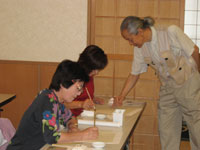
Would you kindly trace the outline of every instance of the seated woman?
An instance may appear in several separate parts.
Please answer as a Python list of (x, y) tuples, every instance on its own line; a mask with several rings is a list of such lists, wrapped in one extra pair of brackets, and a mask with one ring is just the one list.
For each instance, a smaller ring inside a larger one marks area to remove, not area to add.
[[(38, 150), (46, 144), (69, 142), (87, 140), (92, 140), (98, 138), (98, 129), (95, 127), (91, 127), (81, 131), (78, 130), (76, 120), (72, 118), (72, 114), (70, 110), (65, 108), (63, 103), (66, 102), (66, 103), (71, 102), (75, 98), (82, 93), (82, 89), (84, 85), (84, 82), (88, 82), (89, 78), (88, 76), (78, 63), (67, 60), (63, 60), (58, 66), (53, 76), (49, 89), (45, 89), (40, 92), (39, 93), (33, 102), (24, 114), (16, 132), (10, 143), (7, 148), (7, 150)], [(67, 127), (68, 132), (62, 131), (63, 127)]]
[[(104, 100), (96, 97), (94, 97), (94, 84), (93, 77), (98, 74), (98, 72), (105, 68), (105, 67), (107, 64), (108, 63), (107, 56), (102, 49), (95, 45), (91, 45), (87, 47), (86, 47), (79, 57), (78, 62), (89, 76), (90, 77), (89, 82), (88, 81), (85, 85), (85, 88), (83, 89), (83, 93), (77, 97), (74, 101), (70, 103), (66, 103), (65, 106), (68, 108), (70, 108), (74, 116), (76, 116), (80, 115), (83, 111), (83, 109), (90, 109), (94, 107), (94, 103), (99, 104), (104, 104)], [(90, 100), (86, 90), (86, 87), (91, 97), (93, 101)]]

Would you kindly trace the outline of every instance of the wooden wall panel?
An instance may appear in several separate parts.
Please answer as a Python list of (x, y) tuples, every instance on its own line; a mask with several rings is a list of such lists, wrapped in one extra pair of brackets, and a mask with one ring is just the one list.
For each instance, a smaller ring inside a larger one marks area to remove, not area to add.
[(124, 17), (129, 16), (131, 14), (135, 14), (136, 16), (137, 12), (137, 0), (117, 0), (117, 9), (116, 7), (117, 11), (117, 16)]
[(126, 42), (121, 36), (120, 38), (116, 38), (116, 41), (115, 46), (116, 44), (115, 49), (115, 53), (118, 54), (125, 54), (132, 55), (133, 51), (133, 47), (131, 45), (127, 44), (127, 40)]
[(109, 61), (109, 64), (102, 70), (101, 70), (97, 76), (98, 77), (99, 76), (108, 77), (112, 78), (113, 76), (114, 65), (114, 61)]
[(96, 15), (99, 16), (113, 16), (115, 13), (115, 6), (113, 5), (115, 0), (97, 0), (96, 3)]
[(119, 78), (118, 77), (124, 78), (128, 77), (129, 74), (132, 67), (132, 61), (126, 61), (128, 60), (123, 61), (125, 60), (119, 60), (121, 61), (116, 61), (115, 66), (115, 77)]
[(115, 41), (113, 37), (105, 37), (97, 36), (96, 39), (95, 44), (102, 48), (103, 49), (105, 53), (114, 53), (115, 51)]
[[(113, 88), (114, 92), (113, 95), (118, 95), (121, 91), (122, 87), (123, 89), (124, 82), (127, 80), (124, 78), (116, 78), (114, 84)], [(131, 100), (134, 96), (135, 98), (135, 88), (131, 89), (131, 90), (127, 96), (127, 98), (131, 98)]]
[[(160, 146), (160, 141), (159, 136), (155, 136), (153, 137), (154, 139), (154, 150), (160, 150), (161, 144)], [(188, 148), (187, 150), (189, 150)], [(181, 150), (182, 150), (182, 149), (181, 148)]]
[(158, 0), (141, 0), (139, 1), (138, 2), (138, 16), (143, 17), (149, 16), (156, 17), (158, 16), (158, 8), (159, 10), (158, 4)]
[(112, 90), (113, 84), (113, 79), (111, 78), (104, 78), (96, 77), (94, 80), (94, 84), (99, 86), (95, 86), (95, 95), (102, 96), (107, 96), (111, 97), (113, 92)]
[(134, 134), (134, 138), (133, 136), (134, 142), (133, 149), (136, 150), (154, 150), (154, 136), (153, 136), (149, 134)]
[(2, 107), (4, 111), (1, 113), (1, 117), (9, 118), (12, 122), (15, 128), (17, 128), (22, 116), (26, 110), (32, 102), (37, 94), (41, 89), (48, 88), (52, 77), (54, 73), (58, 63), (35, 62), (16, 61), (0, 61), (0, 66), (1, 70), (0, 77), (0, 93), (12, 93), (16, 94), (16, 98), (8, 104), (3, 107)]
[(96, 18), (96, 24), (95, 22), (96, 26), (96, 30), (95, 31), (96, 35), (110, 36), (114, 35), (115, 29), (114, 31), (115, 27), (114, 29), (115, 23), (115, 19), (111, 18), (105, 18), (100, 17)]
[(49, 64), (44, 64), (40, 65), (40, 90), (50, 87), (49, 86), (54, 73), (56, 70), (58, 64), (56, 63), (51, 63)]
[(174, 18), (180, 20), (180, 7), (181, 9), (180, 1), (178, 0), (160, 0), (159, 5), (159, 18)]
[(122, 38), (121, 35), (120, 28), (122, 20), (123, 22), (124, 16), (123, 18), (119, 17), (119, 19), (117, 16), (116, 20), (115, 31), (115, 33), (118, 38), (118, 35), (121, 39)]
[(15, 127), (17, 127), (22, 116), (25, 111), (32, 102), (34, 98), (38, 91), (38, 69), (37, 65), (28, 63), (22, 64), (16, 63), (18, 64), (12, 63), (0, 63), (1, 72), (0, 75), (0, 92), (3, 93), (12, 93), (16, 94), (16, 98), (8, 104), (3, 107), (4, 111), (2, 113), (2, 117), (5, 117), (10, 119)]
[(142, 116), (141, 116), (140, 120), (140, 124), (137, 125), (135, 129), (134, 133), (139, 134), (149, 134), (153, 135), (154, 129), (154, 117), (149, 115), (144, 115)]

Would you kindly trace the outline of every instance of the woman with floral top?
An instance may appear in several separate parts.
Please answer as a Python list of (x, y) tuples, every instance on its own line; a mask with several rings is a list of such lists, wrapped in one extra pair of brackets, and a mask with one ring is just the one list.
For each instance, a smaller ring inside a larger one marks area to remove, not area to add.
[[(49, 89), (45, 89), (40, 92), (37, 96), (33, 102), (24, 114), (17, 130), (15, 134), (7, 148), (7, 150), (38, 150), (46, 144), (69, 142), (85, 140), (89, 140), (96, 139), (98, 135), (98, 129), (95, 127), (91, 127), (81, 131), (77, 129), (77, 124), (76, 120), (72, 118), (72, 114), (70, 110), (65, 108), (63, 102), (71, 102), (75, 98), (82, 93), (82, 89), (85, 81), (86, 83), (89, 79), (88, 75), (83, 70), (78, 63), (73, 62), (69, 60), (64, 60), (59, 64), (55, 73), (52, 79)], [(63, 126), (69, 130), (66, 132), (62, 132)]]

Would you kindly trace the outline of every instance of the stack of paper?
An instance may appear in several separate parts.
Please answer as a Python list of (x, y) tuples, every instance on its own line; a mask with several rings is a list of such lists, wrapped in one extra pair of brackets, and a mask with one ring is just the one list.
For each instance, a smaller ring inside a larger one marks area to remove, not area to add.
[[(108, 121), (105, 120), (104, 122), (104, 120), (100, 121), (101, 120), (96, 120), (96, 125), (103, 126), (109, 126), (120, 127), (121, 126), (120, 122), (116, 122)], [(94, 125), (94, 121), (92, 120), (87, 119), (83, 118), (79, 118), (78, 120), (78, 124), (93, 125)]]

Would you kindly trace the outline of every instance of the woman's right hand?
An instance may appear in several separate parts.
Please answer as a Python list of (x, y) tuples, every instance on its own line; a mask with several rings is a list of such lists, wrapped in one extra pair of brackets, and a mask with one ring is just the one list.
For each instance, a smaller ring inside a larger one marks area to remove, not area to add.
[(83, 100), (83, 105), (82, 105), (84, 109), (89, 110), (89, 109), (93, 109), (95, 104), (94, 103), (92, 100), (88, 99), (87, 98), (84, 102)]
[(81, 131), (83, 133), (82, 140), (92, 140), (97, 139), (98, 135), (99, 135), (98, 128), (96, 127), (90, 127), (86, 129)]

